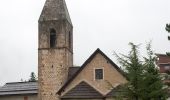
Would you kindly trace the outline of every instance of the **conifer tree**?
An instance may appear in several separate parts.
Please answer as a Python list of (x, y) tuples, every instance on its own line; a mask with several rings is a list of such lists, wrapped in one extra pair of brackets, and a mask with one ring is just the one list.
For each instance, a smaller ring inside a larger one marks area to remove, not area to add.
[(144, 62), (143, 66), (145, 67), (144, 71), (144, 75), (141, 83), (142, 84), (141, 87), (142, 88), (141, 93), (142, 100), (147, 100), (158, 99), (159, 97), (159, 100), (165, 100), (165, 98), (166, 94), (164, 89), (163, 88), (163, 82), (161, 81), (161, 77), (160, 77), (158, 69), (156, 67), (155, 60), (156, 62), (156, 57), (154, 55), (152, 50), (151, 49), (151, 45), (152, 44), (148, 43), (146, 48), (147, 50), (147, 57), (144, 57)]
[(138, 100), (140, 99), (141, 87), (141, 83), (143, 76), (143, 68), (142, 63), (139, 59), (139, 55), (138, 46), (133, 44), (134, 43), (129, 43), (130, 47), (131, 45), (131, 50), (127, 56), (125, 55), (120, 54), (122, 55), (121, 57), (116, 54), (117, 57), (120, 64), (125, 67), (125, 72), (128, 80), (127, 85), (126, 83), (124, 87), (126, 92), (125, 95), (125, 96), (132, 100), (133, 99)]
[(170, 24), (166, 24), (166, 29), (165, 27), (166, 31), (170, 32)]
[(125, 91), (124, 94), (129, 100), (165, 100), (166, 92), (164, 88), (163, 90), (163, 84), (157, 68), (156, 67), (155, 62), (156, 58), (152, 52), (150, 42), (147, 46), (147, 53), (148, 57), (142, 57), (145, 59), (140, 59), (139, 51), (138, 50), (138, 46), (133, 44), (134, 43), (130, 43), (131, 49), (131, 50), (127, 56), (126, 55), (122, 55), (121, 57), (116, 54), (117, 57), (120, 64), (125, 67), (125, 71), (128, 81), (123, 87), (122, 90)]
[(33, 82), (37, 81), (37, 80), (36, 76), (34, 72), (31, 72), (31, 73), (30, 77), (29, 82)]

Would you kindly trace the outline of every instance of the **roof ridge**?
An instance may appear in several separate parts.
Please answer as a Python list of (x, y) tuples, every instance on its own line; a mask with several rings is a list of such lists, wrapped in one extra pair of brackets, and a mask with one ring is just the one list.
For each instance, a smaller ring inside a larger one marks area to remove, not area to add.
[(167, 54), (157, 53), (155, 53), (155, 55), (165, 56), (169, 56)]
[(1, 90), (0, 91), (1, 92), (8, 92), (21, 91), (26, 91), (35, 90), (39, 90), (37, 89), (22, 89), (20, 90), (10, 90), (12, 91), (8, 90), (3, 90), (5, 91)]
[(33, 82), (31, 81), (28, 81), (24, 82), (9, 82), (5, 84), (11, 84), (24, 83), (37, 83), (37, 81)]

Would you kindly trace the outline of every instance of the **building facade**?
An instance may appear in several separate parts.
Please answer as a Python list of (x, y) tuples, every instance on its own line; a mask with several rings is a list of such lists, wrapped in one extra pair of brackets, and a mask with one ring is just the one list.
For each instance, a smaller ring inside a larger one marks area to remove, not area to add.
[[(38, 41), (39, 39), (38, 46), (38, 82), (34, 82), (34, 86), (32, 82), (24, 82), (8, 83), (0, 88), (0, 100), (80, 100), (78, 99), (85, 100), (111, 100), (116, 97), (117, 94), (114, 88), (118, 86), (127, 82), (126, 77), (120, 68), (98, 48), (81, 66), (73, 66), (73, 28), (72, 24), (65, 1), (66, 0), (46, 0), (45, 4), (39, 19), (38, 24)], [(32, 90), (31, 86), (35, 87)], [(30, 91), (26, 93), (25, 91)]]
[(160, 73), (169, 73), (170, 71), (170, 57), (168, 55), (164, 54), (156, 54), (157, 58), (157, 62), (156, 63), (159, 68)]
[(38, 78), (39, 88), (38, 92), (39, 92), (38, 96), (39, 100), (58, 100), (59, 97), (56, 96), (56, 93), (59, 89), (65, 82), (67, 80), (68, 72), (69, 67), (73, 67), (73, 42), (72, 36), (73, 38), (72, 29), (72, 25), (67, 8), (64, 0), (46, 0), (45, 4), (39, 19), (39, 38), (38, 59)]
[(36, 82), (12, 82), (10, 83), (6, 83), (4, 86), (0, 87), (0, 100), (38, 100), (38, 95), (37, 97), (38, 91), (38, 83)]

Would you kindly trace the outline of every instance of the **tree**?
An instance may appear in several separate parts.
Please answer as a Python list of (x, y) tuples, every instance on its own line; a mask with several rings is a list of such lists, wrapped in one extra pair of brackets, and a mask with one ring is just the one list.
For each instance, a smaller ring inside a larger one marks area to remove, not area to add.
[(29, 82), (36, 82), (37, 80), (37, 78), (34, 72), (31, 72), (31, 73), (30, 77)]
[(121, 54), (122, 56), (121, 57), (116, 54), (117, 57), (120, 64), (125, 67), (125, 71), (128, 81), (123, 87), (124, 91), (126, 91), (124, 95), (130, 99), (131, 100), (152, 100), (154, 99), (165, 100), (165, 96), (166, 94), (164, 89), (163, 88), (163, 84), (159, 75), (158, 70), (156, 67), (155, 63), (155, 59), (156, 59), (152, 52), (150, 42), (147, 46), (147, 51), (148, 57), (142, 57), (145, 59), (140, 59), (139, 50), (138, 51), (138, 46), (133, 44), (134, 43), (130, 43), (131, 49), (131, 50), (127, 56), (122, 54)]
[(166, 24), (166, 27), (165, 28), (167, 32), (170, 32), (170, 24)]
[(116, 54), (117, 57), (120, 64), (125, 67), (125, 72), (128, 80), (127, 85), (126, 83), (124, 87), (126, 92), (125, 96), (129, 98), (130, 99), (134, 99), (135, 97), (135, 100), (139, 100), (140, 98), (141, 89), (140, 86), (141, 88), (141, 83), (143, 76), (143, 68), (142, 63), (139, 59), (139, 55), (138, 46), (133, 44), (134, 43), (129, 43), (130, 47), (131, 45), (131, 50), (127, 56), (122, 54), (121, 53), (122, 57), (121, 57)]
[(159, 70), (157, 68), (155, 63), (156, 59), (156, 57), (154, 55), (152, 50), (151, 49), (151, 45), (152, 44), (148, 43), (146, 48), (147, 50), (147, 57), (144, 57), (144, 62), (143, 66), (145, 67), (144, 72), (144, 76), (142, 81), (142, 85), (141, 96), (143, 100), (149, 100), (153, 99), (158, 98), (161, 100), (165, 100), (165, 98), (166, 94), (164, 88), (163, 90), (163, 85), (164, 87), (162, 80), (161, 82), (161, 78), (159, 74)]

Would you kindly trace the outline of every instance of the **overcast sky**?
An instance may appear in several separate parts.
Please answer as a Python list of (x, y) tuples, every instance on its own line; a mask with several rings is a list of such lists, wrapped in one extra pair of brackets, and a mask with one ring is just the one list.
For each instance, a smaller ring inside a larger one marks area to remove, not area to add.
[[(144, 54), (144, 48), (147, 41), (152, 40), (152, 47), (156, 53), (164, 53), (170, 50), (170, 42), (168, 42), (167, 37), (168, 34), (165, 30), (165, 24), (170, 22), (170, 0), (66, 0), (74, 28), (74, 65), (81, 65), (98, 47), (111, 58), (116, 63), (115, 57), (113, 55), (113, 51), (120, 53), (126, 54), (130, 50), (128, 44), (129, 42), (133, 42), (136, 44), (141, 44), (141, 53)], [(44, 4), (46, 0), (4, 0), (0, 2), (0, 85), (3, 85), (7, 82), (14, 82), (22, 80), (20, 79), (27, 80), (29, 77), (31, 72), (37, 72), (38, 68), (38, 59), (37, 55), (38, 43), (38, 19)]]

